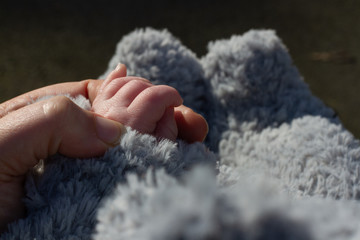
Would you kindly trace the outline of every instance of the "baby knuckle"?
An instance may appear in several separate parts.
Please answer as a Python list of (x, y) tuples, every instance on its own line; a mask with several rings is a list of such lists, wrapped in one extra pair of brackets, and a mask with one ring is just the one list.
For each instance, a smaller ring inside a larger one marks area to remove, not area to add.
[(175, 102), (182, 102), (181, 97), (178, 91), (174, 88), (170, 86), (164, 85), (153, 86), (153, 91), (157, 93), (155, 95), (154, 97), (161, 99), (168, 99), (166, 100), (172, 103)]
[(150, 81), (146, 79), (141, 77), (132, 76), (129, 76), (122, 78), (126, 81), (141, 81), (145, 83), (151, 84), (151, 83)]
[(137, 78), (117, 78), (119, 79), (114, 79), (109, 86), (109, 87), (114, 88), (120, 89), (124, 87), (124, 86), (128, 86), (132, 85), (144, 87), (150, 87), (151, 85), (152, 84), (148, 81), (145, 81), (145, 79)]
[(142, 86), (140, 87), (148, 88), (152, 86), (151, 84), (142, 80), (138, 79), (135, 79), (131, 81), (130, 80), (129, 84), (133, 84), (137, 86)]
[(141, 82), (148, 83), (152, 83), (150, 81), (144, 78), (140, 77), (133, 77), (132, 80), (143, 81)]
[(164, 93), (175, 95), (179, 95), (179, 92), (174, 88), (170, 86), (166, 85), (158, 85), (157, 87), (163, 91), (164, 91)]

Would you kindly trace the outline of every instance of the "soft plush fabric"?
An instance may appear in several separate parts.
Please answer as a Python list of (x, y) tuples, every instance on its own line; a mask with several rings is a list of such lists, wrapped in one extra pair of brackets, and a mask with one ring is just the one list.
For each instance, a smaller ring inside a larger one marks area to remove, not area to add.
[[(205, 143), (187, 144), (183, 142), (157, 141), (152, 136), (140, 134), (128, 128), (119, 145), (106, 153), (103, 157), (90, 159), (71, 159), (58, 155), (46, 160), (43, 173), (30, 173), (26, 183), (27, 194), (25, 201), (28, 211), (27, 217), (11, 224), (8, 231), (0, 239), (148, 239), (159, 240), (182, 239), (244, 239), (248, 240), (293, 239), (360, 239), (360, 181), (360, 143), (343, 127), (333, 111), (312, 95), (293, 64), (285, 46), (272, 30), (252, 30), (242, 35), (212, 42), (208, 46), (208, 53), (199, 59), (166, 30), (143, 29), (132, 32), (120, 41), (104, 77), (120, 62), (127, 65), (129, 74), (148, 78), (156, 84), (168, 84), (178, 89), (187, 105), (202, 113), (208, 119), (210, 131)], [(79, 98), (73, 101), (84, 107), (89, 106), (85, 99)]]

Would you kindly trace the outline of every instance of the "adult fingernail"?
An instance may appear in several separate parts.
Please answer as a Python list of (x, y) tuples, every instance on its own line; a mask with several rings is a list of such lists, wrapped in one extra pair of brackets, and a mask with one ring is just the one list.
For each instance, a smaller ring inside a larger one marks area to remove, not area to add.
[(97, 135), (99, 139), (106, 143), (110, 145), (114, 145), (118, 144), (122, 135), (126, 131), (124, 126), (120, 123), (112, 120), (97, 116), (95, 118)]

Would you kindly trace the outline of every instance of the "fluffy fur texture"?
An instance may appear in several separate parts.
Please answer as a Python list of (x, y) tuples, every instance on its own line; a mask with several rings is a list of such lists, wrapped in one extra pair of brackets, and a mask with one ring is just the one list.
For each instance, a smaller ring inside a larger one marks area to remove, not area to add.
[[(226, 40), (219, 40), (209, 44), (208, 53), (200, 60), (167, 31), (144, 29), (134, 31), (121, 40), (104, 76), (114, 69), (118, 62), (126, 64), (130, 74), (145, 77), (157, 84), (167, 84), (176, 87), (184, 98), (186, 104), (205, 115), (210, 125), (210, 132), (205, 144), (198, 143), (189, 145), (182, 142), (157, 141), (152, 136), (139, 134), (131, 129), (123, 136), (120, 145), (108, 151), (103, 157), (90, 159), (70, 159), (58, 155), (46, 160), (43, 174), (30, 174), (26, 183), (27, 195), (25, 200), (28, 211), (27, 217), (11, 224), (8, 231), (2, 235), (2, 239), (154, 239), (257, 239), (359, 239), (360, 195), (359, 173), (360, 147), (358, 142), (341, 124), (332, 111), (311, 93), (299, 74), (281, 40), (270, 30), (250, 31), (241, 36), (234, 36)], [(86, 101), (79, 98), (75, 102), (85, 107)]]

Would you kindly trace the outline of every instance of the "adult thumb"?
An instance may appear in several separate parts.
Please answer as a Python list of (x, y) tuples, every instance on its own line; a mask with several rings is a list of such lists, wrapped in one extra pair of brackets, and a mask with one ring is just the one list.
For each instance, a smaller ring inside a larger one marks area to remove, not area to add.
[(56, 153), (60, 153), (70, 157), (94, 157), (103, 154), (110, 146), (114, 146), (119, 140), (121, 135), (125, 130), (122, 124), (112, 120), (106, 119), (94, 113), (80, 108), (69, 99), (63, 96), (58, 96), (50, 99), (38, 102), (27, 106), (10, 113), (4, 117), (0, 119), (0, 152), (2, 153), (0, 157), (0, 180), (6, 180), (6, 176), (11, 177), (21, 176), (38, 163), (38, 161)]

